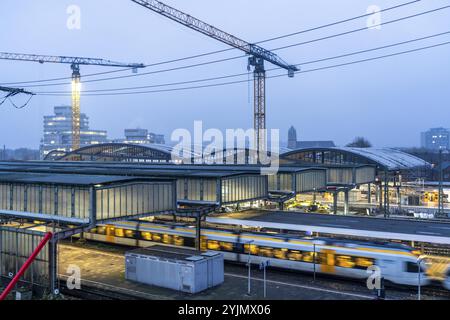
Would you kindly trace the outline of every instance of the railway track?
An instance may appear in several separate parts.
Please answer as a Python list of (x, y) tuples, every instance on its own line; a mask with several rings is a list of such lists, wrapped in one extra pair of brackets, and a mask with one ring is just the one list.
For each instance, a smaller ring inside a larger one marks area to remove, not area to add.
[(103, 283), (87, 280), (81, 280), (81, 289), (69, 289), (66, 284), (67, 275), (59, 275), (59, 279), (61, 280), (60, 292), (65, 295), (84, 300), (170, 300), (169, 298), (144, 292), (129, 289), (121, 287), (118, 287)]
[(121, 293), (117, 292), (84, 285), (79, 289), (73, 289), (75, 290), (68, 289), (65, 285), (60, 287), (60, 292), (64, 295), (83, 300), (146, 300), (146, 299), (133, 295), (125, 293)]

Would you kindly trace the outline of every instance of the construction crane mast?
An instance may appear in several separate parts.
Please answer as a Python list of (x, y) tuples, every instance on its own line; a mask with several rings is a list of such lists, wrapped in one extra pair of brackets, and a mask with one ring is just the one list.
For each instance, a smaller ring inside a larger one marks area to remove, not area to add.
[(123, 63), (107, 60), (95, 58), (74, 57), (62, 56), (38, 55), (32, 54), (10, 53), (0, 52), (0, 59), (7, 60), (26, 61), (42, 63), (51, 63), (70, 64), (72, 72), (72, 99), (71, 103), (72, 115), (72, 151), (80, 148), (80, 106), (81, 82), (80, 65), (91, 65), (98, 66), (117, 67), (132, 68), (134, 72), (139, 68), (145, 67), (145, 65), (136, 63)]
[(222, 42), (230, 46), (243, 51), (249, 55), (248, 68), (254, 67), (254, 114), (255, 146), (259, 152), (266, 150), (266, 136), (265, 132), (266, 126), (266, 103), (265, 84), (266, 76), (264, 64), (265, 61), (269, 62), (288, 71), (288, 76), (293, 77), (298, 68), (285, 62), (275, 54), (257, 45), (249, 43), (217, 28), (198, 19), (156, 0), (130, 0), (136, 3), (155, 12), (212, 38)]

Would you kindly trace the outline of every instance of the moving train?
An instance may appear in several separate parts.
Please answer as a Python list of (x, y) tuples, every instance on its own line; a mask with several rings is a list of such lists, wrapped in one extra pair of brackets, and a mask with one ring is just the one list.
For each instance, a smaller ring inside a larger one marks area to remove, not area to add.
[[(420, 251), (402, 244), (361, 242), (340, 240), (328, 238), (313, 238), (288, 235), (262, 234), (258, 233), (227, 231), (211, 229), (202, 229), (201, 244), (201, 250), (219, 251), (223, 253), (225, 260), (230, 261), (247, 263), (250, 255), (251, 264), (258, 264), (269, 260), (270, 266), (286, 269), (308, 272), (315, 272), (357, 279), (367, 279), (373, 271), (368, 271), (369, 266), (377, 266), (384, 279), (397, 284), (417, 286), (419, 282), (417, 260), (420, 255)], [(107, 225), (100, 225), (84, 234), (85, 239), (131, 246), (147, 247), (157, 243), (173, 246), (195, 247), (195, 231), (194, 227), (167, 225), (143, 222), (121, 222)], [(427, 285), (430, 281), (426, 274), (426, 267), (422, 266), (420, 271), (421, 285)]]

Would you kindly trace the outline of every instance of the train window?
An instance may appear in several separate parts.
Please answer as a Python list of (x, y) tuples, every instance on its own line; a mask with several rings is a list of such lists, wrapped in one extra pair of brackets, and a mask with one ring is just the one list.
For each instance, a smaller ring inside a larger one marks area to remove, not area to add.
[(130, 238), (135, 238), (135, 231), (133, 230), (125, 230), (125, 237)]
[(245, 244), (244, 247), (244, 252), (248, 254), (250, 249), (250, 254), (253, 255), (258, 255), (259, 251), (259, 249), (257, 245), (253, 245)]
[(208, 240), (207, 244), (207, 248), (210, 250), (214, 250), (218, 251), (220, 250), (220, 246), (218, 241), (214, 240)]
[(159, 242), (161, 242), (162, 237), (160, 236), (162, 235), (158, 234), (154, 233), (156, 234), (152, 234), (152, 241)]
[(339, 255), (341, 256), (336, 256), (336, 261), (337, 261), (336, 265), (340, 267), (347, 268), (352, 268), (356, 265), (355, 264), (352, 259), (353, 258), (349, 256), (345, 256)]
[(234, 248), (233, 243), (229, 242), (220, 242), (220, 246), (222, 250), (227, 251), (228, 251), (232, 252)]
[(373, 259), (362, 257), (356, 257), (355, 262), (355, 268), (362, 269), (366, 269), (374, 264), (374, 263)]
[(106, 227), (102, 226), (97, 226), (99, 227), (95, 228), (96, 229), (96, 233), (99, 234), (105, 235), (106, 233)]
[(120, 237), (124, 237), (124, 230), (120, 228), (115, 229), (115, 233), (114, 231), (115, 236)]
[(287, 255), (289, 260), (297, 261), (301, 261), (302, 259), (302, 255), (300, 251), (294, 250), (289, 250), (288, 254)]
[[(419, 267), (417, 263), (415, 262), (406, 262), (406, 272), (411, 273), (418, 273), (419, 269)], [(424, 270), (423, 266), (420, 266), (420, 272), (423, 273), (425, 272), (425, 268)]]
[(174, 236), (174, 244), (178, 246), (182, 246), (184, 245), (184, 241), (183, 237), (178, 236)]
[(162, 242), (166, 244), (172, 244), (172, 236), (167, 234), (165, 234), (164, 233)]
[(262, 256), (271, 258), (272, 256), (273, 258), (273, 248), (269, 247), (260, 247), (259, 251), (259, 255)]
[(141, 232), (141, 235), (142, 239), (150, 241), (152, 240), (152, 234), (149, 232)]
[(285, 260), (286, 258), (287, 249), (274, 249), (273, 252), (273, 254), (275, 258)]
[(304, 262), (313, 263), (313, 259), (314, 253), (312, 252), (304, 252), (302, 256), (302, 261)]

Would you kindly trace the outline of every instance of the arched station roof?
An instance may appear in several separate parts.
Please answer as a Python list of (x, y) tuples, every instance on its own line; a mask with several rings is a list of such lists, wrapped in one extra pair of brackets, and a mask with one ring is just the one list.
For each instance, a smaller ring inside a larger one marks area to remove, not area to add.
[(340, 147), (334, 147), (330, 148), (309, 148), (292, 150), (282, 154), (281, 158), (288, 162), (292, 162), (329, 165), (354, 165), (369, 164), (376, 165), (379, 169), (391, 171), (402, 170), (408, 170), (422, 168), (427, 168), (431, 166), (428, 162), (415, 156), (396, 149), (388, 148), (362, 148)]
[(119, 143), (107, 143), (105, 144), (89, 145), (55, 158), (55, 154), (51, 152), (51, 157), (47, 156), (44, 160), (75, 161), (83, 160), (88, 161), (113, 161), (136, 162), (172, 162), (172, 151), (175, 149), (171, 146), (154, 144), (143, 145), (139, 145)]

